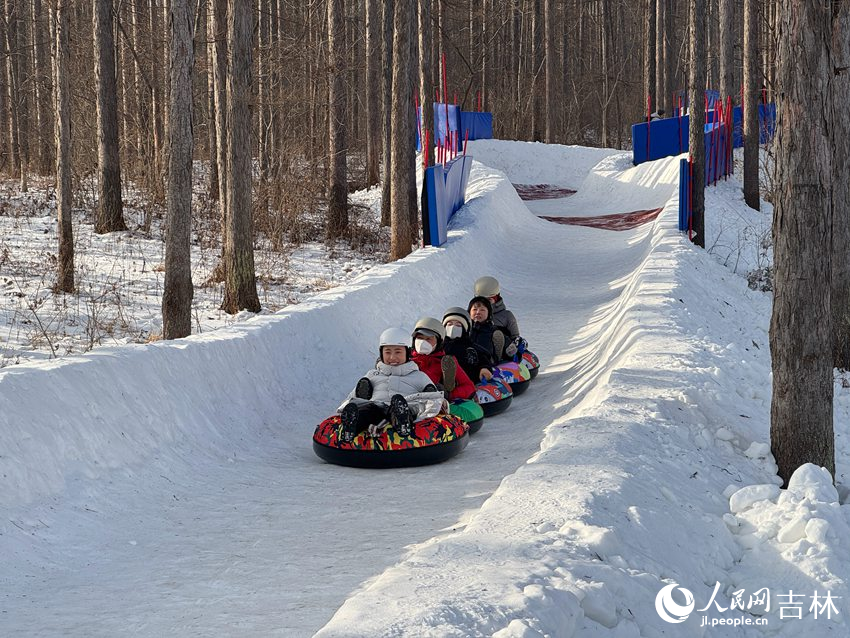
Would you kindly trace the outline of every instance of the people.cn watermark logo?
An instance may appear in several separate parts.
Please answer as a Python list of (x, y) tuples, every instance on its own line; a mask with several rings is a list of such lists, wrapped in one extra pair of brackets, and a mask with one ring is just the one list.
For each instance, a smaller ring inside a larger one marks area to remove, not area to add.
[[(655, 600), (655, 605), (658, 615), (665, 621), (669, 623), (680, 623), (685, 621), (694, 609), (695, 605), (694, 596), (688, 589), (678, 586), (678, 583), (672, 583), (662, 588), (658, 593)], [(680, 605), (673, 600), (672, 593), (677, 587), (685, 598), (685, 605)]]

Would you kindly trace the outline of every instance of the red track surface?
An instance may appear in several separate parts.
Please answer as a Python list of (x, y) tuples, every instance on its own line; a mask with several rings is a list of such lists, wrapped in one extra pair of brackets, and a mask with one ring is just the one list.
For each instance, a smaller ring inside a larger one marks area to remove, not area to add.
[(566, 197), (575, 194), (575, 190), (555, 186), (548, 184), (513, 184), (516, 191), (522, 200), (529, 201), (536, 200), (557, 199)]
[(561, 224), (586, 226), (619, 231), (631, 229), (654, 220), (663, 208), (654, 208), (656, 209), (640, 210), (626, 213), (589, 217), (561, 217), (541, 216), (542, 219)]

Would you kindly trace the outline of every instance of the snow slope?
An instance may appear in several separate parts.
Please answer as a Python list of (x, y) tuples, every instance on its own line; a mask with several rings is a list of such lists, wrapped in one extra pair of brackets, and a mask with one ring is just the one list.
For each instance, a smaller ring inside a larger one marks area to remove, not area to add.
[[(610, 151), (489, 141), (469, 144), (476, 158), (505, 169), (514, 183), (557, 183), (580, 191), (569, 200), (532, 203), (534, 214), (584, 201), (588, 215), (665, 206), (655, 223), (623, 232), (557, 225), (535, 218), (500, 171), (475, 163), (466, 208), (459, 213), (445, 248), (420, 250), (402, 262), (373, 268), (352, 283), (280, 312), (179, 342), (105, 349), (57, 363), (18, 366), (1, 372), (0, 482), (0, 632), (4, 635), (245, 635), (404, 636), (783, 635), (846, 635), (849, 512), (814, 469), (801, 470), (798, 487), (779, 496), (767, 444), (770, 385), (766, 326), (770, 300), (675, 233), (675, 159), (631, 167), (628, 155)], [(384, 473), (325, 466), (312, 455), (309, 436), (376, 356), (375, 338), (386, 325), (403, 325), (468, 300), (473, 279), (494, 273), (544, 368), (532, 387), (505, 415), (489, 420), (461, 456), (440, 466)], [(735, 588), (830, 592), (842, 612), (833, 619), (780, 620), (774, 604), (763, 628), (700, 627), (699, 613), (680, 624), (668, 624), (655, 612), (656, 593), (670, 581), (689, 589), (702, 607), (719, 581), (724, 607)], [(839, 432), (839, 476), (847, 476), (846, 431)], [(739, 209), (730, 189), (728, 209)]]

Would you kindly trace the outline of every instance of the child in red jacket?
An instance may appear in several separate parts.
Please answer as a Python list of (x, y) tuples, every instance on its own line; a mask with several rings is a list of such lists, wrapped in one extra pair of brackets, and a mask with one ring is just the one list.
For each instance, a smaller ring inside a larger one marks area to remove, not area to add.
[(475, 394), (475, 386), (466, 373), (458, 364), (455, 357), (444, 353), (445, 329), (438, 319), (430, 317), (423, 317), (417, 323), (412, 334), (414, 351), (411, 358), (427, 376), (436, 384), (441, 384), (450, 401), (470, 399)]

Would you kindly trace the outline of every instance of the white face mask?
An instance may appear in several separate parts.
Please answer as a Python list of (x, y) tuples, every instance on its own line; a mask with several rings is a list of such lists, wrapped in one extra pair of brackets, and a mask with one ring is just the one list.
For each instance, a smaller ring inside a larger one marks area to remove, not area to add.
[(447, 338), (454, 339), (462, 337), (462, 327), (457, 325), (451, 325), (446, 327), (446, 332)]
[(415, 348), (418, 353), (426, 355), (431, 353), (433, 351), (433, 347), (428, 341), (421, 339), (415, 339)]

